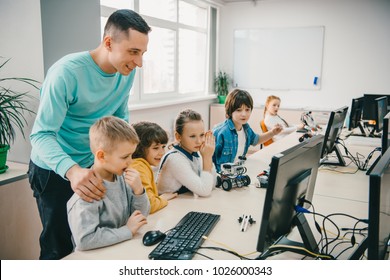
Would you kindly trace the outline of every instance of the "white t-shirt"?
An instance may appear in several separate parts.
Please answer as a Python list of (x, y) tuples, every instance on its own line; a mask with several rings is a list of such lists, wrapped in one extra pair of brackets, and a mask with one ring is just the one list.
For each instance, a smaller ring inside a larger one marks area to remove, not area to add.
[(237, 131), (238, 137), (238, 145), (236, 157), (235, 156), (234, 162), (238, 161), (238, 157), (243, 155), (245, 147), (246, 139), (246, 137), (244, 129), (243, 128), (239, 131)]
[(275, 135), (272, 139), (274, 141), (280, 140), (281, 139), (287, 135), (297, 130), (298, 125), (287, 126), (285, 122), (282, 118), (277, 115), (275, 116), (266, 113), (266, 115), (264, 119), (264, 122), (268, 130), (272, 130), (275, 125), (278, 124), (282, 126), (284, 128), (283, 129), (279, 134)]

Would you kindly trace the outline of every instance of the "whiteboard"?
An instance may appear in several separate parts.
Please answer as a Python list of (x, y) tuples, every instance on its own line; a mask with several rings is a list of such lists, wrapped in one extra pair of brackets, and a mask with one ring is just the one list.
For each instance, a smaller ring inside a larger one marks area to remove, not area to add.
[(320, 89), (321, 79), (324, 33), (324, 26), (317, 26), (313, 27), (271, 28), (234, 30), (234, 66), (233, 75), (235, 87), (271, 90), (311, 90)]

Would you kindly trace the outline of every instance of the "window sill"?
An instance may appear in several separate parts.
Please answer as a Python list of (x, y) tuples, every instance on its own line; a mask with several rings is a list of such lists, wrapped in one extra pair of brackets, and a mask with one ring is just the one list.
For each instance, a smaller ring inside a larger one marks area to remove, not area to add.
[(211, 95), (203, 96), (199, 96), (185, 97), (178, 99), (173, 99), (163, 100), (153, 101), (137, 102), (137, 104), (131, 104), (131, 100), (128, 107), (128, 108), (130, 112), (133, 111), (165, 107), (175, 105), (188, 103), (193, 102), (198, 102), (210, 100), (213, 100), (217, 98), (217, 94), (209, 94)]

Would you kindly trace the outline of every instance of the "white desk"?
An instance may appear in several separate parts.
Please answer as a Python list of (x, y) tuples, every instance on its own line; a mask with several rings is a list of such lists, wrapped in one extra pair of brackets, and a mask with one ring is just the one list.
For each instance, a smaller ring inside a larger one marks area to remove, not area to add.
[[(221, 189), (215, 189), (210, 197), (204, 198), (195, 198), (190, 194), (184, 194), (169, 202), (168, 206), (148, 217), (148, 224), (142, 227), (137, 235), (131, 240), (107, 247), (88, 251), (77, 251), (69, 255), (64, 259), (114, 259), (118, 260), (131, 259), (141, 260), (148, 259), (148, 255), (156, 245), (148, 248), (142, 244), (142, 236), (146, 231), (157, 229), (164, 232), (175, 226), (182, 217), (189, 211), (196, 211), (209, 212), (221, 215), (221, 219), (210, 234), (209, 238), (224, 244), (241, 254), (247, 254), (256, 251), (258, 233), (260, 226), (266, 189), (256, 188), (254, 184), (257, 180), (255, 175), (267, 168), (273, 155), (299, 143), (299, 134), (291, 134), (280, 141), (276, 142), (252, 155), (248, 159), (246, 164), (252, 183), (249, 187), (235, 188), (228, 192)], [(317, 211), (325, 215), (336, 212), (344, 212), (362, 218), (367, 217), (368, 185), (368, 177), (361, 171), (354, 175), (339, 174), (326, 171), (319, 171), (313, 201)], [(243, 214), (252, 215), (256, 223), (248, 227), (247, 232), (241, 232), (238, 218)], [(200, 252), (215, 259), (237, 259), (234, 255), (212, 250), (201, 250)], [(340, 226), (352, 226), (355, 221), (340, 218), (340, 222), (346, 221), (346, 225), (341, 224)], [(206, 239), (202, 246), (221, 246)], [(260, 253), (255, 253), (247, 257), (256, 258)], [(195, 255), (195, 259), (205, 259), (201, 256)]]

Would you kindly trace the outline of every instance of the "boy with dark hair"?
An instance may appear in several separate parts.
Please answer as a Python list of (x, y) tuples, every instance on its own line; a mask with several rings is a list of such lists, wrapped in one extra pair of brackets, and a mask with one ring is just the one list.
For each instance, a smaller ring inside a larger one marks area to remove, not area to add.
[(213, 161), (216, 167), (218, 173), (221, 171), (221, 164), (228, 163), (233, 163), (237, 161), (239, 156), (246, 156), (246, 154), (250, 145), (258, 145), (270, 139), (281, 131), (281, 126), (276, 126), (271, 130), (261, 135), (254, 132), (247, 122), (251, 115), (253, 108), (253, 100), (251, 96), (246, 90), (235, 89), (228, 94), (225, 105), (226, 120), (215, 127), (213, 131), (216, 141), (216, 145), (213, 157)]

